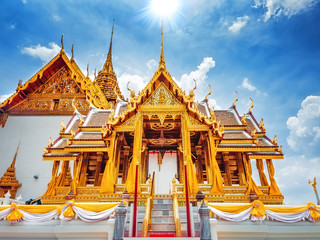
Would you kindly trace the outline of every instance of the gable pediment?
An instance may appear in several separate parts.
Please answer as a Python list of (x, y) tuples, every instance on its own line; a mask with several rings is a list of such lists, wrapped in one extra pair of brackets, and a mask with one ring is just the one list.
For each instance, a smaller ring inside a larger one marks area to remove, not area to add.
[(167, 106), (178, 105), (182, 105), (181, 103), (163, 83), (161, 83), (158, 87), (143, 104), (143, 105), (148, 106), (155, 106), (155, 105), (159, 107), (163, 106), (163, 107)]
[(72, 77), (72, 74), (68, 67), (65, 65), (54, 73), (45, 83), (43, 83), (31, 93), (26, 96), (21, 103), (16, 104), (6, 111), (10, 114), (21, 114), (25, 115), (40, 114), (60, 114), (58, 115), (72, 114), (74, 110), (73, 105), (77, 108), (79, 112), (86, 113), (89, 109), (89, 105), (86, 100), (86, 96)]

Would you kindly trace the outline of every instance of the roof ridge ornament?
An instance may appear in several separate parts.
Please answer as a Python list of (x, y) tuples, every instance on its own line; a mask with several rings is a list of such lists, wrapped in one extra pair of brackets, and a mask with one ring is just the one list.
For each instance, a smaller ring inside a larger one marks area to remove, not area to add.
[(87, 76), (85, 77), (89, 78), (89, 62), (87, 65)]
[(61, 37), (61, 52), (65, 51), (64, 50), (64, 43), (63, 42), (64, 32)]
[(71, 60), (72, 61), (74, 61), (74, 44), (76, 43), (73, 42), (71, 50), (72, 55)]
[(161, 49), (160, 58), (158, 70), (166, 70), (166, 66), (164, 57), (163, 46), (163, 20), (161, 20)]
[(254, 105), (254, 103), (252, 99), (253, 98), (250, 98), (251, 102), (252, 102), (250, 108), (249, 106), (249, 111), (251, 115), (252, 113), (252, 109)]
[(234, 99), (233, 104), (234, 108), (236, 108), (236, 104), (235, 104), (238, 100), (238, 93), (235, 89), (236, 96), (235, 101)]
[(208, 104), (208, 96), (211, 95), (211, 85), (209, 84), (208, 83), (210, 90), (206, 96), (205, 99)]

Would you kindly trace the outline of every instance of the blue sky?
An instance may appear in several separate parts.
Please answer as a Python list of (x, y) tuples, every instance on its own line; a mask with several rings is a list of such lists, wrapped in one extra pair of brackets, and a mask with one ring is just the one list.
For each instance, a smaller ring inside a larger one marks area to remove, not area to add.
[[(319, 0), (267, 0), (207, 1), (203, 0), (185, 1), (181, 0), (179, 10), (171, 20), (164, 21), (164, 49), (167, 68), (176, 81), (187, 91), (192, 87), (192, 78), (197, 79), (199, 86), (195, 93), (200, 101), (208, 91), (207, 83), (210, 83), (213, 89), (210, 102), (217, 109), (224, 109), (230, 107), (235, 97), (234, 89), (239, 92), (239, 101), (237, 107), (240, 114), (247, 112), (250, 105), (249, 96), (254, 100), (253, 112), (257, 119), (264, 118), (267, 134), (271, 139), (277, 133), (279, 144), (283, 145), (285, 160), (275, 160), (276, 177), (287, 204), (303, 204), (309, 201), (315, 202), (314, 192), (306, 181), (315, 176), (320, 179), (320, 85), (320, 5)], [(101, 70), (107, 54), (113, 17), (115, 24), (113, 47), (113, 63), (122, 92), (128, 97), (125, 85), (129, 79), (133, 88), (139, 90), (150, 80), (157, 67), (160, 51), (160, 21), (148, 8), (149, 1), (133, 1), (129, 0), (115, 1), (79, 1), (2, 0), (1, 4), (0, 17), (0, 102), (15, 90), (19, 80), (27, 81), (60, 50), (60, 37), (63, 32), (65, 51), (70, 55), (71, 46), (74, 41), (75, 60), (86, 74), (86, 65), (90, 63), (89, 71), (92, 79), (94, 69)]]

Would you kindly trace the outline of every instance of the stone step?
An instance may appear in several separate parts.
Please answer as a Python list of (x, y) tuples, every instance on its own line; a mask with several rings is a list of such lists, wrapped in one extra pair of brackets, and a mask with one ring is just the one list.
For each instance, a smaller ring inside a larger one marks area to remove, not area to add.
[(173, 204), (173, 200), (171, 199), (153, 199), (153, 203), (156, 204)]
[(152, 231), (174, 231), (176, 230), (175, 225), (174, 223), (152, 223), (151, 228)]
[(174, 223), (174, 217), (172, 216), (152, 216), (152, 223)]
[(157, 209), (153, 209), (152, 212), (152, 216), (174, 216), (174, 214), (173, 210), (167, 210)]
[[(154, 240), (173, 240), (171, 239), (178, 240), (200, 240), (200, 238), (198, 237), (174, 237), (176, 238), (168, 237), (152, 237), (151, 239)], [(149, 237), (138, 237), (134, 238), (130, 237), (124, 237), (124, 240), (143, 240), (150, 239)]]
[(173, 210), (173, 205), (171, 204), (153, 204), (153, 209), (162, 209), (169, 210)]

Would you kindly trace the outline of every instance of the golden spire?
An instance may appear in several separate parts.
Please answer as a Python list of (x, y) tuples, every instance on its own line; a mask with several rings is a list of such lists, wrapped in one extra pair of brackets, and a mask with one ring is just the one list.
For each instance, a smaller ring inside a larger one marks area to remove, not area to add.
[(163, 19), (161, 22), (161, 50), (160, 57), (159, 66), (158, 70), (162, 69), (166, 69), (165, 58), (164, 60), (163, 44)]
[(17, 148), (12, 162), (10, 168), (14, 168), (15, 166), (16, 159), (18, 152), (20, 144), (20, 141)]
[[(12, 162), (10, 166), (4, 174), (0, 179), (0, 187), (4, 190), (3, 193), (3, 194), (9, 191), (10, 191), (12, 198), (15, 198), (16, 193), (19, 187), (21, 187), (22, 184), (18, 182), (17, 178), (16, 180), (15, 169), (15, 164), (19, 148), (20, 144), (21, 143), (19, 143), (17, 148)], [(0, 195), (2, 198), (3, 196)]]
[(108, 71), (108, 73), (110, 68), (111, 72), (113, 72), (112, 59), (112, 44), (113, 38), (114, 24), (115, 20), (113, 18), (113, 23), (111, 37), (109, 49), (106, 62), (105, 63), (103, 69)]
[[(113, 24), (112, 28), (110, 44), (107, 58), (104, 65), (102, 70), (97, 73), (99, 74), (95, 77), (95, 81), (97, 85), (105, 95), (107, 101), (111, 101), (114, 105), (117, 99), (117, 95), (119, 95), (122, 100), (124, 100), (124, 98), (120, 91), (118, 84), (117, 78), (115, 74), (113, 69), (112, 58), (112, 45), (114, 28), (114, 24), (115, 20), (113, 20)], [(116, 94), (113, 90), (117, 90), (117, 94)]]

